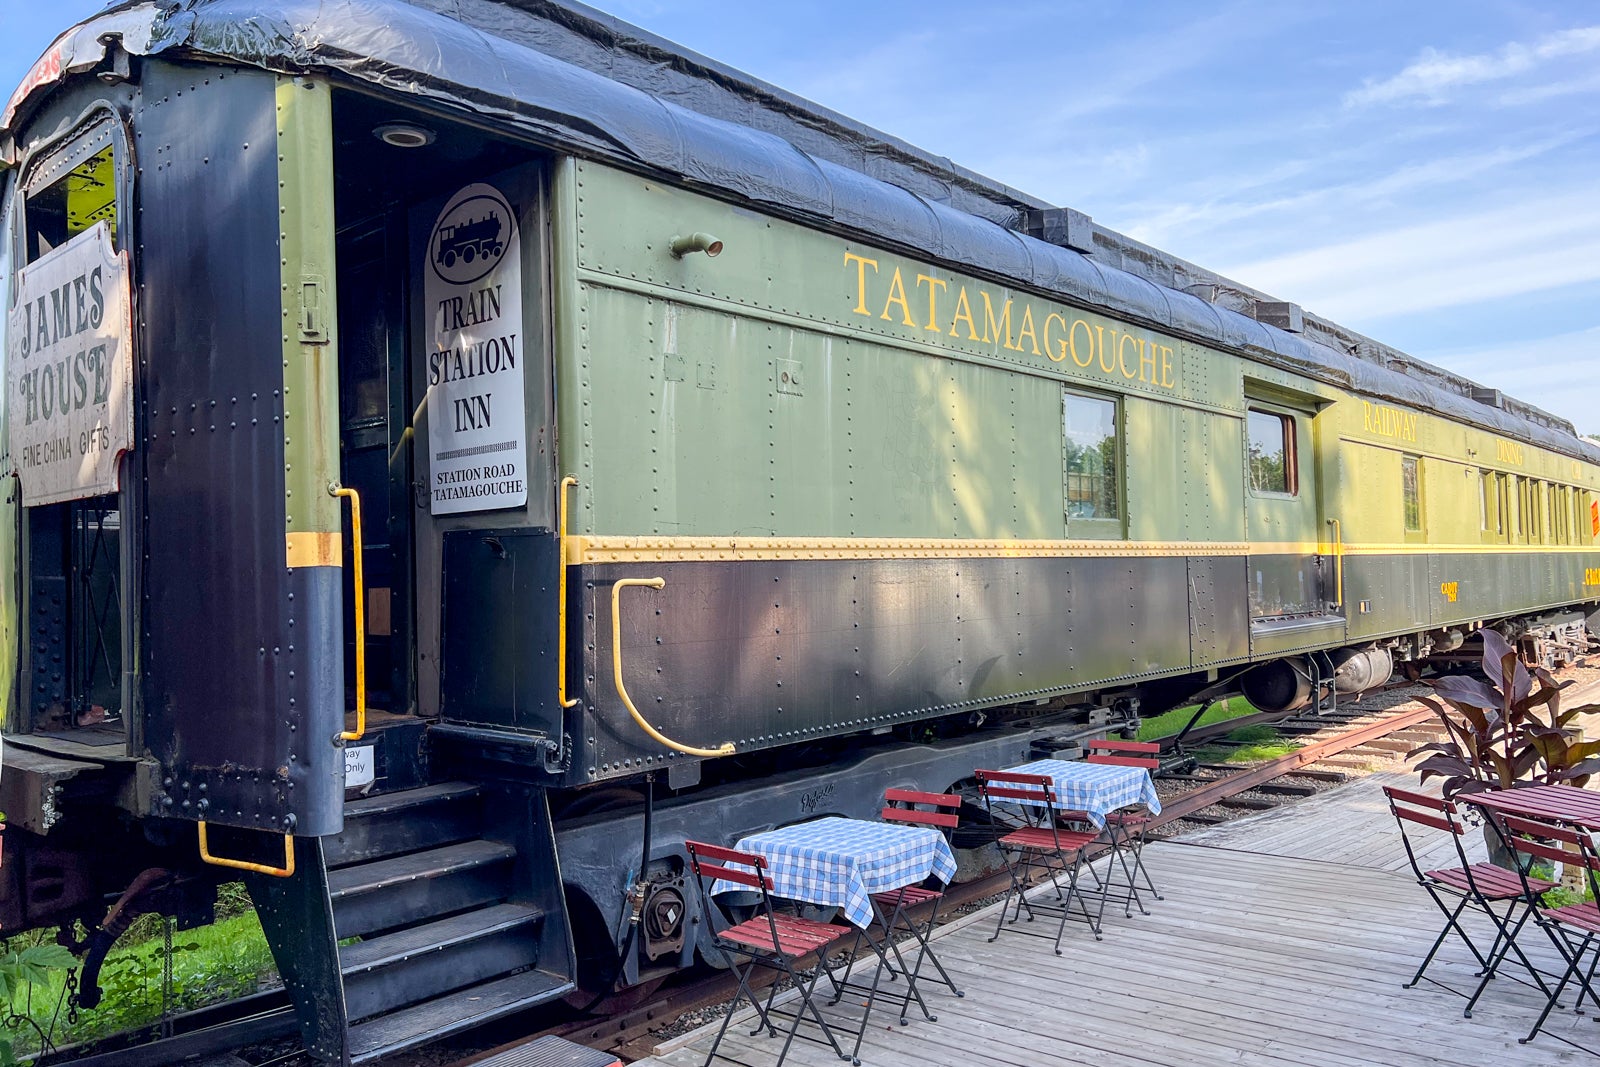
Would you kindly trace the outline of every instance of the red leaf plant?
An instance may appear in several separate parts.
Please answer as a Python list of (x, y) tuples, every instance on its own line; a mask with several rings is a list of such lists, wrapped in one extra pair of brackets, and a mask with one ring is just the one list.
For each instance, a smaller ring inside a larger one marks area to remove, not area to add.
[(1530, 671), (1504, 636), (1488, 627), (1478, 632), (1483, 646), (1482, 669), (1487, 680), (1461, 675), (1447, 675), (1427, 681), (1435, 695), (1417, 698), (1435, 711), (1449, 732), (1450, 740), (1422, 745), (1410, 754), (1432, 753), (1416, 767), (1423, 781), (1442, 776), (1445, 798), (1487, 790), (1512, 788), (1520, 784), (1566, 784), (1582, 787), (1600, 768), (1600, 741), (1586, 741), (1575, 721), (1582, 713), (1600, 710), (1600, 704), (1561, 709), (1559, 692), (1572, 682), (1560, 683), (1543, 667)]

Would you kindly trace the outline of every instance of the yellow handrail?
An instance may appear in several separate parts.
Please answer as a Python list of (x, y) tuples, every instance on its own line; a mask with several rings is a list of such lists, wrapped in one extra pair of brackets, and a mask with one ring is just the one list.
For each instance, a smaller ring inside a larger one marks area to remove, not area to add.
[(276, 877), (285, 878), (292, 877), (295, 871), (295, 860), (292, 834), (284, 834), (285, 858), (283, 867), (277, 868), (264, 864), (215, 856), (209, 851), (207, 822), (201, 819), (198, 823), (199, 856), (205, 864), (254, 872)]
[(735, 746), (729, 741), (715, 749), (699, 748), (685, 745), (667, 738), (651, 725), (638, 711), (626, 690), (623, 682), (620, 607), (622, 588), (636, 586), (659, 589), (665, 586), (664, 578), (656, 577), (651, 579), (626, 578), (615, 581), (612, 591), (612, 642), (615, 686), (625, 706), (636, 723), (656, 742), (675, 751), (692, 756), (709, 758), (734, 754)]
[(1332, 526), (1334, 532), (1336, 579), (1336, 608), (1342, 610), (1344, 606), (1343, 555), (1342, 529), (1339, 518), (1328, 518), (1327, 523)]
[(568, 489), (579, 484), (576, 478), (569, 475), (561, 480), (559, 491), (558, 550), (559, 557), (558, 600), (558, 699), (562, 708), (571, 708), (579, 703), (577, 698), (567, 698), (567, 579)]
[(340, 740), (351, 741), (359, 740), (364, 736), (366, 721), (366, 671), (365, 596), (363, 562), (363, 544), (360, 501), (356, 490), (334, 484), (329, 487), (329, 493), (335, 497), (348, 498), (351, 506), (353, 559), (356, 696), (356, 729), (339, 733)]

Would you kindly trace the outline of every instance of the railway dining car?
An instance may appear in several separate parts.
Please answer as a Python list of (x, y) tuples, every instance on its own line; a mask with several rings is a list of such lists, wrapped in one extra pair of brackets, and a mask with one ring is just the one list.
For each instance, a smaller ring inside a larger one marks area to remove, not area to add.
[(66, 32), (33, 68), (0, 117), (8, 482), (0, 516), (0, 688), (5, 710), (0, 926), (62, 929), (81, 961), (76, 1007), (97, 1003), (99, 963), (133, 914), (206, 922), (220, 882), (243, 878), (257, 906), (306, 1046), (327, 1062), (363, 1062), (543, 1002), (648, 984), (695, 961), (713, 923), (685, 893), (685, 836), (722, 839), (819, 815), (875, 813), (885, 786), (959, 790), (977, 767), (1059, 751), (1184, 702), (1241, 689), (1261, 708), (1284, 711), (1449, 656), (1478, 625), (1494, 625), (1549, 665), (1586, 649), (1600, 603), (1600, 452), (1557, 419), (973, 173), (569, 0), (284, 0), (129, 0)]

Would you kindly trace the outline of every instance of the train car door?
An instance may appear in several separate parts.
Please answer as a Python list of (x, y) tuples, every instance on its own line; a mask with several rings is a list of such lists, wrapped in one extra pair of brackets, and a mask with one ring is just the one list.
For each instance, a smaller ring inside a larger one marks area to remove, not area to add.
[[(545, 160), (539, 152), (359, 93), (335, 98), (338, 188), (342, 481), (361, 495), (365, 526), (363, 620), (358, 638), (352, 590), (346, 585), (346, 685), (354, 702), (356, 641), (365, 645), (368, 702), (380, 727), (389, 721), (383, 713), (549, 732), (560, 729), (552, 662), (519, 640), (538, 622), (553, 620), (558, 557), (554, 533), (555, 482), (550, 415), (553, 391), (547, 338)], [(527, 687), (539, 661), (552, 664), (548, 701), (506, 687)], [(546, 572), (551, 592), (537, 600)], [(444, 678), (454, 648), (454, 675)]]
[(1337, 570), (1333, 554), (1324, 551), (1326, 523), (1321, 493), (1322, 476), (1317, 459), (1317, 408), (1280, 390), (1253, 392), (1247, 386), (1245, 431), (1246, 527), (1248, 542), (1248, 592), (1252, 658), (1263, 659), (1305, 649), (1327, 647), (1342, 640), (1345, 620), (1335, 607)]

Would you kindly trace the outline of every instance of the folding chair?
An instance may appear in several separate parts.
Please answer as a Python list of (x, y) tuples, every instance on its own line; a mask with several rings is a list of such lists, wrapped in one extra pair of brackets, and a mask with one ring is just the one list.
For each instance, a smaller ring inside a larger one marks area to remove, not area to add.
[[(765, 1029), (771, 1037), (778, 1036), (772, 1024), (773, 1016), (791, 1021), (776, 1064), (781, 1066), (795, 1037), (830, 1045), (839, 1058), (860, 1062), (843, 1050), (815, 1001), (815, 986), (822, 973), (828, 973), (825, 960), (827, 947), (849, 934), (844, 928), (775, 912), (770, 894), (773, 886), (764, 857), (695, 841), (684, 842), (698, 888), (703, 913), (709, 920), (714, 914), (705, 879), (721, 880), (760, 891), (760, 904), (754, 916), (715, 933), (716, 944), (728, 957), (740, 985), (704, 1064), (708, 1067), (715, 1058), (736, 1010), (747, 999), (757, 1011), (759, 1022), (751, 1037)], [(792, 1014), (774, 1009), (774, 999), (781, 986), (780, 977), (788, 977), (802, 1001)], [(764, 1005), (749, 980), (758, 966), (777, 973)], [(816, 952), (819, 962), (807, 975), (794, 967), (797, 960)], [(799, 1032), (800, 1022), (808, 1015), (820, 1028), (822, 1038)], [(724, 1055), (719, 1058), (743, 1065), (740, 1060)]]
[[(883, 926), (886, 947), (894, 956), (907, 980), (906, 995), (889, 994), (901, 1003), (900, 1023), (905, 1026), (910, 1003), (915, 999), (928, 1021), (936, 1021), (920, 994), (918, 986), (925, 961), (932, 964), (940, 977), (927, 980), (946, 986), (958, 997), (966, 996), (955, 984), (932, 949), (929, 939), (936, 924), (938, 908), (945, 895), (940, 890), (913, 885), (874, 894), (872, 898), (878, 921)], [(959, 821), (960, 796), (953, 794), (939, 794), (892, 788), (885, 791), (885, 803), (880, 816), (885, 822), (940, 828), (947, 840)], [(914, 963), (908, 967), (894, 938), (903, 931), (917, 941), (918, 949)], [(932, 904), (928, 914), (919, 921), (910, 909)], [(869, 932), (858, 933), (856, 949)], [(895, 970), (890, 966), (890, 978), (895, 978)], [(880, 987), (879, 996), (887, 994)]]
[[(1600, 859), (1589, 829), (1502, 813), (1494, 814), (1506, 845), (1511, 849), (1528, 895), (1535, 897), (1551, 884), (1530, 876), (1529, 869), (1536, 861), (1583, 868), (1589, 899), (1557, 907), (1534, 906), (1534, 916), (1562, 957), (1567, 967), (1553, 991), (1546, 988), (1547, 1003), (1527, 1036), (1517, 1040), (1526, 1045), (1539, 1033), (1569, 982), (1576, 980), (1580, 988), (1579, 1007), (1585, 997), (1600, 1007), (1593, 982), (1600, 955)], [(1584, 956), (1593, 949), (1595, 953), (1584, 969)], [(1583, 1049), (1561, 1035), (1551, 1035)]]
[[(1462, 844), (1466, 828), (1454, 801), (1388, 786), (1383, 789), (1400, 830), (1402, 843), (1419, 885), (1427, 891), (1447, 921), (1405, 988), (1412, 988), (1420, 981), (1445, 941), (1453, 931), (1481, 965), (1479, 984), (1469, 996), (1428, 977), (1433, 984), (1469, 998), (1463, 1014), (1468, 1017), (1506, 954), (1512, 951), (1547, 995), (1550, 991), (1515, 939), (1533, 913), (1531, 902), (1554, 884), (1485, 862), (1471, 863)], [(1450, 833), (1459, 866), (1424, 871), (1412, 837), (1418, 825)], [(1495, 938), (1487, 953), (1482, 952), (1459, 921), (1469, 907), (1487, 916), (1496, 929)], [(1504, 904), (1503, 914), (1494, 906)]]
[[(1049, 776), (980, 769), (974, 772), (979, 792), (992, 821), (996, 815), (996, 801), (1015, 807), (1018, 826), (997, 840), (1011, 880), (991, 943), (1009, 923), (1013, 925), (1026, 909), (1030, 923), (1037, 911), (1062, 916), (1054, 940), (1055, 953), (1062, 954), (1060, 943), (1075, 899), (1082, 919), (1088, 923), (1096, 939), (1100, 941), (1105, 895), (1099, 894), (1099, 907), (1092, 915), (1078, 880), (1087, 863), (1087, 849), (1100, 835), (1062, 827), (1057, 817), (1057, 795)], [(1057, 905), (1028, 900), (1026, 890), (1034, 876), (1047, 876), (1056, 890)], [(1005, 919), (1013, 898), (1016, 902), (1015, 914)], [(1064, 890), (1059, 876), (1068, 876)], [(1018, 929), (1033, 936), (1050, 936)]]
[[(1128, 876), (1131, 901), (1125, 912), (1131, 916), (1131, 904), (1138, 904), (1141, 912), (1147, 914), (1139, 895), (1136, 877), (1140, 877), (1155, 900), (1165, 899), (1155, 886), (1141, 856), (1152, 817), (1149, 812), (1124, 811), (1108, 812), (1106, 819), (1108, 838)], [(1160, 743), (1100, 739), (1088, 741), (1086, 762), (1142, 768), (1153, 773), (1160, 768)], [(1128, 870), (1127, 861), (1120, 854), (1124, 847), (1132, 858), (1132, 869)]]

